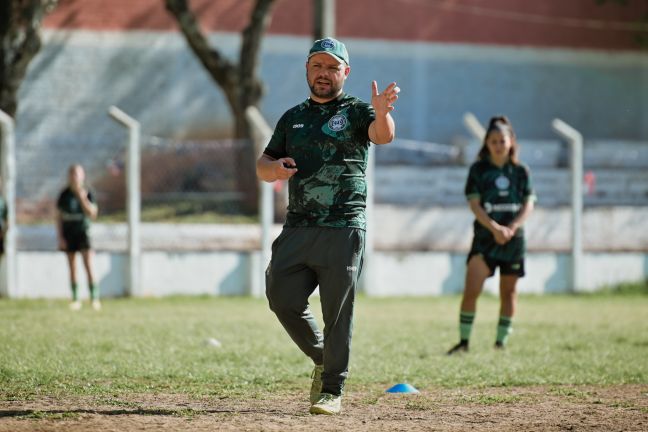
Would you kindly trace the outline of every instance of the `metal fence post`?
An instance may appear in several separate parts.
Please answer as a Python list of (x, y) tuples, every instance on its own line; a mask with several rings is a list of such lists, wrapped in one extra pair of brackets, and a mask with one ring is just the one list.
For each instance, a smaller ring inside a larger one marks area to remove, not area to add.
[(474, 114), (470, 112), (466, 112), (463, 117), (463, 123), (473, 136), (475, 138), (479, 141), (483, 141), (486, 133), (485, 129)]
[[(274, 216), (273, 188), (272, 184), (264, 181), (260, 181), (260, 191), (259, 204), (261, 232), (261, 254), (260, 261), (257, 266), (253, 265), (251, 269), (252, 272), (250, 284), (249, 294), (255, 297), (261, 297), (264, 291), (265, 283), (265, 270), (271, 259), (272, 229)], [(254, 131), (253, 139), (257, 156), (261, 154), (265, 146), (271, 138), (272, 131), (260, 112), (255, 106), (249, 106), (246, 110), (246, 116)]]
[(4, 258), (6, 271), (3, 279), (0, 283), (0, 296), (13, 297), (19, 296), (20, 292), (18, 284), (16, 264), (16, 232), (17, 228), (16, 215), (16, 174), (15, 151), (15, 131), (13, 119), (7, 114), (0, 110), (0, 118), (1, 160), (2, 191), (7, 207), (7, 218), (8, 230), (6, 231), (4, 240), (5, 246), (5, 254)]
[(571, 190), (572, 194), (571, 201), (571, 253), (572, 257), (571, 264), (571, 290), (576, 291), (582, 287), (581, 271), (582, 255), (582, 228), (583, 196), (582, 188), (583, 170), (583, 138), (581, 133), (566, 123), (559, 119), (554, 119), (551, 124), (554, 131), (568, 142), (570, 149), (571, 161), (570, 159), (571, 171)]
[(111, 106), (108, 112), (111, 117), (129, 130), (129, 140), (126, 164), (127, 176), (127, 202), (128, 224), (128, 251), (129, 255), (128, 290), (128, 295), (133, 296), (139, 296), (143, 294), (141, 290), (141, 248), (140, 237), (141, 203), (140, 178), (141, 173), (140, 154), (140, 123), (115, 106)]
[(314, 39), (321, 39), (327, 37), (335, 37), (336, 24), (335, 13), (335, 0), (315, 0), (314, 5)]

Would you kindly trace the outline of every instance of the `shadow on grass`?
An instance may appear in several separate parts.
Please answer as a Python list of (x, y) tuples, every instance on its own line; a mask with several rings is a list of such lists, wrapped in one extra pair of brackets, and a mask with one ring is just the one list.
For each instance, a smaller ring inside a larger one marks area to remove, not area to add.
[(138, 408), (136, 409), (76, 409), (66, 410), (62, 409), (42, 410), (24, 409), (26, 410), (0, 410), (0, 418), (45, 419), (58, 419), (73, 418), (83, 414), (93, 414), (107, 416), (117, 416), (130, 415), (153, 416), (192, 417), (194, 416), (209, 414), (253, 414), (262, 412), (266, 414), (279, 413), (279, 411), (270, 409), (257, 410), (253, 409), (202, 409), (198, 410), (192, 409), (160, 409), (152, 408), (150, 409)]

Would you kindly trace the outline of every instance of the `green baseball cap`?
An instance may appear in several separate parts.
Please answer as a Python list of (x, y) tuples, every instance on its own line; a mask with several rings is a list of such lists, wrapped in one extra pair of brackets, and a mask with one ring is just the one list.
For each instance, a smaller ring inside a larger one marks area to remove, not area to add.
[(316, 40), (313, 45), (309, 52), (308, 58), (316, 54), (321, 53), (325, 53), (330, 55), (342, 62), (349, 65), (349, 56), (346, 48), (344, 44), (336, 39), (330, 38), (326, 38), (324, 39)]

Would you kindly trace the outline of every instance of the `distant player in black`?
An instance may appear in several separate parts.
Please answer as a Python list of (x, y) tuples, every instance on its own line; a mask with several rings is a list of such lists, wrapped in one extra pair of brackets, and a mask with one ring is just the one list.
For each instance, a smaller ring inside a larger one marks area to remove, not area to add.
[(482, 290), (484, 281), (495, 273), (495, 269), (499, 267), (500, 277), (500, 313), (495, 344), (496, 348), (503, 348), (511, 331), (511, 324), (516, 305), (516, 285), (519, 278), (524, 276), (525, 239), (523, 229), (523, 224), (533, 210), (535, 198), (531, 182), (529, 169), (518, 161), (518, 146), (512, 126), (507, 117), (494, 117), (490, 121), (478, 159), (470, 168), (465, 190), (470, 207), (476, 218), (474, 225), (474, 237), (468, 257), (465, 285), (460, 313), (460, 342), (449, 351), (448, 355), (468, 351), (470, 334), (475, 316), (477, 300)]
[(70, 274), (70, 281), (73, 301), (69, 307), (74, 310), (81, 309), (81, 303), (78, 298), (76, 271), (76, 253), (80, 251), (87, 275), (92, 306), (96, 311), (101, 309), (98, 287), (96, 286), (92, 269), (92, 249), (89, 235), (90, 219), (96, 219), (98, 211), (92, 193), (87, 190), (84, 184), (85, 172), (81, 165), (76, 164), (69, 167), (68, 175), (68, 185), (61, 193), (57, 202), (57, 229), (59, 249), (66, 252)]

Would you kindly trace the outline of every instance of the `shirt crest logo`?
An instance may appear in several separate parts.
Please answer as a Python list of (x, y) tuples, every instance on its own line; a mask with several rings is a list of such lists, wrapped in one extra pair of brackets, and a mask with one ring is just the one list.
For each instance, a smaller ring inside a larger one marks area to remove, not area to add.
[(347, 118), (343, 115), (339, 114), (337, 114), (331, 118), (328, 122), (328, 127), (333, 131), (337, 132), (342, 130), (346, 128), (348, 122)]
[(509, 188), (510, 184), (510, 180), (506, 177), (504, 175), (500, 175), (500, 176), (496, 178), (495, 183), (496, 187), (501, 190), (505, 190)]

